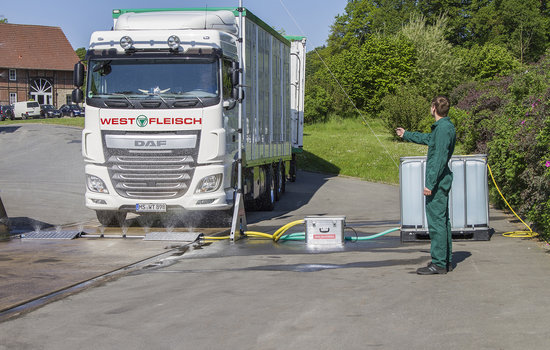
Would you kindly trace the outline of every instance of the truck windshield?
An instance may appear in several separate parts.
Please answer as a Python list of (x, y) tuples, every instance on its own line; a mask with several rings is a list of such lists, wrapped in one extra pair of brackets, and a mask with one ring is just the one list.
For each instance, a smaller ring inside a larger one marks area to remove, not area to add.
[(119, 60), (90, 60), (89, 65), (89, 72), (87, 97), (91, 99), (97, 98), (102, 99), (121, 98), (129, 100), (148, 99), (172, 100), (189, 99), (198, 99), (202, 104), (205, 99), (217, 98), (219, 94), (218, 73), (217, 61), (192, 59), (183, 60), (157, 59), (121, 59)]

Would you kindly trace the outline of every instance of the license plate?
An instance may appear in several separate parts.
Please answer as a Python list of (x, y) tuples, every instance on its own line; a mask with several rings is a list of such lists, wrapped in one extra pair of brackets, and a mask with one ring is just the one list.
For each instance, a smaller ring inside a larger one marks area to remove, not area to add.
[(136, 204), (136, 212), (166, 212), (166, 204), (160, 203), (140, 203)]

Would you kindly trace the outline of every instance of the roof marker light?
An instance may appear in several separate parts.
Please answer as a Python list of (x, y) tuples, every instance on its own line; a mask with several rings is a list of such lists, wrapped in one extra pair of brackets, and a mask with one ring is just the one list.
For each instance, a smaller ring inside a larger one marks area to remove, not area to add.
[(125, 36), (120, 39), (120, 46), (125, 50), (131, 49), (133, 46), (133, 41), (129, 36)]
[(171, 50), (177, 50), (179, 47), (181, 42), (179, 37), (175, 35), (173, 35), (168, 38), (167, 43)]

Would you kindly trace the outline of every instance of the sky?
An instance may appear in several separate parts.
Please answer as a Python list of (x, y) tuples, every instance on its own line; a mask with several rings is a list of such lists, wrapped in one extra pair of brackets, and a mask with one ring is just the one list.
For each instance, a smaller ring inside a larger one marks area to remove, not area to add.
[[(137, 0), (95, 0), (91, 1), (59, 0), (48, 1), (40, 0), (3, 0), (0, 6), (0, 17), (6, 17), (9, 23), (54, 26), (61, 27), (74, 49), (88, 46), (90, 35), (93, 31), (110, 30), (113, 24), (112, 15), (112, 9), (129, 8), (167, 8), (190, 7), (235, 7), (239, 5), (239, 0), (157, 0), (153, 1)], [(267, 23), (278, 30), (283, 29), (287, 35), (299, 35), (308, 37), (307, 46), (308, 51), (316, 47), (324, 45), (329, 34), (330, 27), (333, 23), (335, 16), (344, 12), (348, 0), (333, 0), (329, 1), (311, 0), (243, 0), (243, 6)], [(296, 22), (285, 12), (285, 6), (292, 15)]]

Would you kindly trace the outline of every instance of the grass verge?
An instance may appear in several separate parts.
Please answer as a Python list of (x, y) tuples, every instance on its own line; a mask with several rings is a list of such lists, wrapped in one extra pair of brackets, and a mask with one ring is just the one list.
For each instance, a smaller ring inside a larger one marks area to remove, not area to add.
[[(306, 125), (304, 129), (304, 152), (298, 156), (298, 168), (305, 170), (356, 177), (369, 181), (393, 184), (399, 184), (399, 173), (398, 166), (400, 157), (411, 156), (424, 156), (427, 152), (427, 146), (395, 140), (379, 120), (368, 120), (373, 132), (358, 119), (333, 119), (325, 123)], [(460, 154), (459, 146), (455, 153)]]
[(20, 120), (22, 119), (0, 121), (0, 126), (4, 125), (19, 124), (32, 123), (61, 125), (68, 126), (72, 126), (82, 128), (84, 128), (84, 117), (73, 117), (75, 118), (67, 117), (62, 118), (52, 118), (38, 119), (34, 119)]

